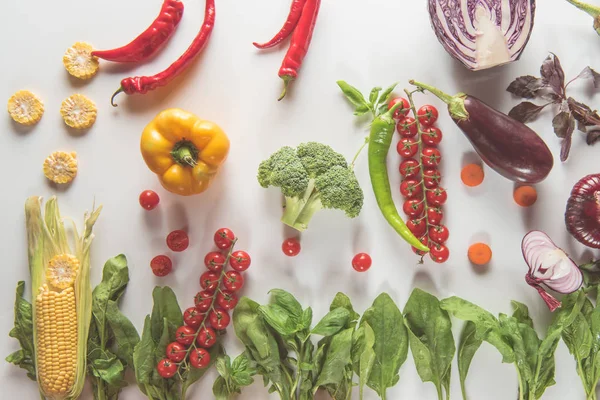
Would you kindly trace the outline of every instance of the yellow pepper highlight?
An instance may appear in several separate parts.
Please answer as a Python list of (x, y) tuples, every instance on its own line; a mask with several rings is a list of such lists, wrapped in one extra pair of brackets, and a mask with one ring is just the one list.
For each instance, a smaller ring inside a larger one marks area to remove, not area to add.
[(148, 168), (157, 175), (163, 187), (170, 192), (185, 196), (202, 193), (209, 187), (219, 168), (225, 161), (229, 151), (230, 143), (228, 138), (222, 129), (214, 123), (199, 118), (193, 114), (180, 109), (166, 109), (159, 114), (144, 129), (141, 139), (141, 151)]

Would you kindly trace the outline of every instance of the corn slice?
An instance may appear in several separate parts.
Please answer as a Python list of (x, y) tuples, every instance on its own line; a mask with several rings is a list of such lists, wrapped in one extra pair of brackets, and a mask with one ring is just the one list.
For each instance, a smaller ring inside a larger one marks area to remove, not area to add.
[(75, 152), (69, 153), (58, 151), (51, 154), (45, 161), (43, 167), (44, 175), (53, 182), (59, 184), (63, 184), (71, 182), (76, 176), (78, 168)]
[(79, 260), (74, 255), (68, 254), (61, 254), (53, 257), (49, 262), (46, 269), (46, 281), (53, 287), (57, 289), (65, 289), (74, 285), (79, 269)]
[(92, 56), (93, 48), (91, 44), (83, 42), (76, 42), (74, 45), (67, 49), (63, 57), (63, 63), (66, 69), (71, 75), (83, 80), (92, 78), (97, 72), (99, 68), (99, 62), (97, 57)]
[(39, 122), (44, 112), (44, 107), (43, 103), (36, 95), (29, 91), (25, 90), (21, 90), (13, 94), (8, 101), (7, 109), (12, 119), (19, 124), (28, 125), (32, 125)]
[(78, 94), (74, 94), (63, 101), (60, 111), (65, 123), (72, 128), (81, 129), (85, 129), (91, 127), (95, 122), (97, 115), (97, 109), (95, 103), (84, 95)]

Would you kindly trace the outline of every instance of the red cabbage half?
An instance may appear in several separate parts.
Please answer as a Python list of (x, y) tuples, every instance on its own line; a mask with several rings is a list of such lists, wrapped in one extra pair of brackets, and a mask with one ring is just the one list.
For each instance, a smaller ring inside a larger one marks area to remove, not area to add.
[(449, 54), (460, 61), (468, 68), (472, 70), (479, 70), (489, 68), (518, 60), (528, 41), (534, 24), (535, 9), (536, 5), (535, 0), (429, 0), (429, 12), (433, 28), (439, 40)]

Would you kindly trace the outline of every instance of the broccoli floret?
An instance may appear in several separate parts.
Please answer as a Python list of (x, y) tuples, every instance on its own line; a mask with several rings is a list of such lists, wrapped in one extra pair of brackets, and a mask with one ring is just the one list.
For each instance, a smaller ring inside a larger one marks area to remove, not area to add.
[(348, 217), (353, 218), (360, 213), (363, 202), (363, 193), (353, 171), (349, 167), (344, 157), (329, 146), (314, 142), (299, 145), (297, 149), (285, 146), (259, 165), (258, 180), (261, 186), (266, 188), (270, 186), (279, 187), (285, 198), (285, 207), (282, 222), (300, 231), (305, 230), (314, 214), (321, 209), (339, 209), (345, 212)]

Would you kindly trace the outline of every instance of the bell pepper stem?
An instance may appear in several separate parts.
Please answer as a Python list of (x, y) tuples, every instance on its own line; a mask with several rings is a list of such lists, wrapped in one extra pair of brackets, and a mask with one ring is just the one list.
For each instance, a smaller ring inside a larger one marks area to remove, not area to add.
[(428, 91), (433, 94), (448, 105), (448, 109), (450, 113), (452, 118), (459, 121), (463, 121), (469, 119), (469, 114), (465, 107), (465, 102), (466, 94), (462, 93), (459, 93), (453, 96), (450, 95), (430, 85), (425, 84), (414, 80), (410, 80), (409, 83), (417, 87), (422, 91)]
[(193, 167), (197, 166), (198, 151), (196, 147), (191, 142), (187, 141), (182, 141), (177, 143), (171, 152), (171, 155), (176, 162), (182, 165)]

